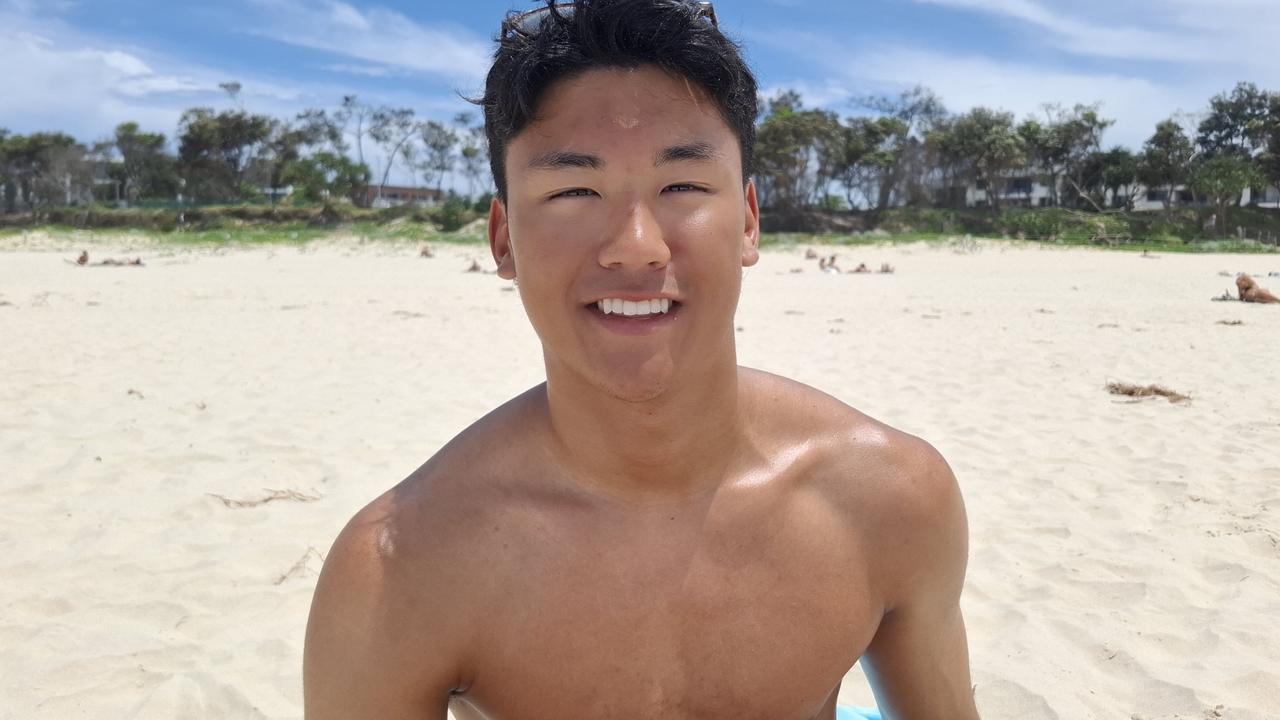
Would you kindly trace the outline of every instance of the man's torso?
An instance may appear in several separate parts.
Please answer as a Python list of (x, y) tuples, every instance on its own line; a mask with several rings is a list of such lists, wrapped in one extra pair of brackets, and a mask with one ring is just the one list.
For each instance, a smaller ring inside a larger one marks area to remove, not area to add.
[(472, 430), (398, 488), (395, 531), (403, 608), (413, 608), (415, 556), (430, 556), (429, 567), (451, 564), (450, 587), (468, 641), (450, 706), (459, 720), (547, 720), (569, 716), (599, 718), (750, 718), (788, 720), (830, 717), (840, 680), (873, 639), (884, 610), (878, 495), (893, 477), (895, 453), (908, 452), (906, 437), (807, 387), (744, 370), (743, 381), (769, 411), (754, 419), (759, 457), (734, 470), (715, 492), (679, 501), (620, 502), (550, 475), (539, 449), (517, 439), (494, 450), (493, 436), (517, 438), (524, 418), (520, 400)]

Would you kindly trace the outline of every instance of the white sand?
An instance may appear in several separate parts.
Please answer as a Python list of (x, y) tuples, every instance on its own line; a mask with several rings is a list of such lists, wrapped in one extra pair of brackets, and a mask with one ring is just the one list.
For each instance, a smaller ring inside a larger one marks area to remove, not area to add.
[[(445, 248), (428, 261), (406, 246), (324, 247), (190, 252), (143, 246), (144, 268), (80, 268), (64, 263), (76, 241), (36, 239), (0, 259), (0, 718), (287, 718), (301, 715), (300, 665), (304, 624), (320, 558), (344, 521), (365, 502), (406, 475), (467, 423), (541, 378), (540, 351), (515, 296), (498, 277), (460, 272), (483, 248)], [(894, 263), (896, 275), (824, 275), (797, 250), (770, 252), (747, 276), (739, 320), (742, 363), (796, 377), (935, 444), (951, 462), (966, 492), (972, 534), (970, 572), (964, 600), (979, 707), (986, 718), (1210, 718), (1276, 718), (1280, 709), (1280, 307), (1209, 302), (1234, 284), (1218, 271), (1249, 271), (1280, 292), (1280, 256), (1162, 256), (984, 245), (976, 254), (925, 246), (839, 250), (842, 265)], [(1104, 390), (1108, 380), (1162, 384), (1192, 396), (1190, 403), (1125, 402)], [(314, 496), (233, 509), (211, 494), (237, 500), (261, 498), (270, 488)], [(868, 703), (871, 695), (856, 668), (841, 691), (844, 701)], [(114, 253), (92, 246), (94, 260)]]

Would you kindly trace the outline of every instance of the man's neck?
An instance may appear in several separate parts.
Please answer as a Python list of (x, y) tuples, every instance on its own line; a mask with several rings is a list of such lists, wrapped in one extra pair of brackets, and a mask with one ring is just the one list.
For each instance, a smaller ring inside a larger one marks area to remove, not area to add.
[(726, 361), (701, 370), (696, 377), (681, 377), (656, 398), (639, 402), (618, 399), (574, 373), (548, 371), (546, 406), (552, 450), (570, 477), (620, 499), (639, 501), (675, 500), (709, 492), (722, 484), (744, 436), (735, 356), (731, 352)]

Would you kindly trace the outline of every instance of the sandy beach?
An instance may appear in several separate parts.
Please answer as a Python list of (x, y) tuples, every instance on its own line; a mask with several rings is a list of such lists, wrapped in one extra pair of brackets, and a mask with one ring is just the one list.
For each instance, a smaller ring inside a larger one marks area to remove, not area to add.
[[(453, 435), (505, 399), (542, 380), (540, 349), (510, 282), (464, 271), (474, 257), (490, 267), (483, 246), (443, 246), (426, 259), (411, 246), (343, 243), (244, 249), (186, 249), (145, 243), (117, 248), (37, 235), (0, 245), (0, 718), (300, 718), (303, 632), (315, 579), (335, 533), (358, 508), (417, 468)], [(965, 493), (972, 537), (964, 600), (977, 702), (984, 719), (1262, 720), (1280, 715), (1280, 307), (1209, 300), (1231, 288), (1239, 270), (1280, 294), (1280, 255), (1160, 255), (985, 243), (836, 248), (840, 267), (894, 265), (895, 274), (823, 274), (801, 247), (770, 250), (746, 275), (737, 325), (740, 363), (797, 378), (932, 443), (950, 460)], [(1107, 382), (1161, 385), (1189, 396), (1186, 402), (1112, 395)], [(82, 267), (67, 263), (82, 250), (104, 257), (142, 257), (145, 267)], [(868, 705), (873, 697), (856, 666), (840, 691), (842, 701)]]

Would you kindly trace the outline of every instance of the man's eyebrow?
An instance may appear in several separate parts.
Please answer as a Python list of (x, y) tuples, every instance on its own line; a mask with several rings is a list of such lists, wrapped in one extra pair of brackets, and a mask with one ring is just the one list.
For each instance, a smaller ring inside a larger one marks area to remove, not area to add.
[(719, 159), (721, 154), (712, 144), (702, 141), (695, 141), (669, 147), (658, 153), (654, 163), (655, 167), (674, 162), (688, 161), (699, 162), (709, 162)]
[(557, 150), (543, 153), (533, 158), (528, 164), (528, 168), (532, 170), (555, 170), (571, 168), (601, 169), (604, 165), (604, 160), (597, 156), (574, 152)]

